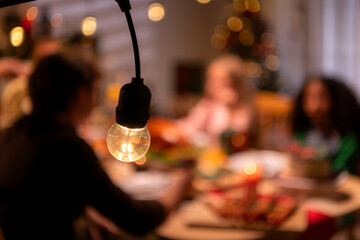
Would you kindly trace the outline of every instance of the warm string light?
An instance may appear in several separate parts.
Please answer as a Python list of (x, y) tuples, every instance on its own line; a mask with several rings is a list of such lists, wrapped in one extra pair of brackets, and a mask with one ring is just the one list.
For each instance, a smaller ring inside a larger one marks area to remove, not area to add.
[(228, 28), (232, 31), (234, 32), (238, 32), (243, 28), (243, 24), (242, 20), (238, 17), (233, 16), (233, 17), (228, 18), (227, 23)]
[(279, 68), (280, 64), (278, 57), (274, 55), (270, 54), (271, 55), (266, 56), (265, 61), (265, 65), (268, 69), (272, 71), (276, 71)]
[(222, 35), (216, 34), (212, 36), (211, 41), (211, 45), (216, 49), (220, 50), (225, 48), (227, 43), (227, 41), (225, 37)]
[(31, 21), (35, 20), (38, 14), (38, 8), (34, 6), (32, 7), (31, 7), (27, 10), (26, 15), (27, 20)]
[(228, 38), (230, 35), (230, 31), (227, 27), (227, 26), (223, 24), (220, 24), (216, 26), (214, 30), (214, 33), (220, 35), (225, 36), (223, 37)]
[(150, 20), (156, 22), (162, 20), (165, 15), (165, 10), (163, 5), (159, 3), (154, 3), (150, 5), (148, 9), (148, 16)]
[(142, 128), (128, 128), (115, 123), (109, 130), (106, 140), (106, 142), (110, 152), (115, 158), (125, 162), (131, 162), (143, 158), (150, 146), (150, 136), (148, 131), (146, 127)]
[(115, 82), (108, 84), (105, 90), (105, 96), (112, 102), (116, 102), (118, 100), (119, 94), (119, 89), (121, 88), (121, 84), (116, 82)]
[(246, 29), (242, 31), (239, 34), (239, 40), (241, 43), (242, 44), (246, 46), (251, 46), (254, 42), (254, 37), (251, 31), (250, 31)]
[[(249, 46), (253, 45), (255, 41), (255, 37), (251, 30), (252, 28), (251, 23), (247, 17), (242, 16), (238, 16), (240, 12), (240, 14), (246, 12), (254, 13), (258, 13), (261, 9), (261, 5), (259, 0), (234, 0), (232, 4), (227, 4), (223, 9), (224, 14), (227, 18), (226, 25), (226, 30), (234, 32), (239, 32), (238, 38), (240, 43), (245, 46)], [(211, 45), (215, 48), (220, 50), (226, 47), (229, 36), (222, 30), (220, 31), (215, 29), (215, 34), (211, 38)], [(222, 31), (224, 33), (219, 33)]]
[(110, 153), (118, 160), (126, 162), (133, 162), (144, 157), (150, 146), (150, 136), (146, 126), (146, 124), (150, 116), (149, 113), (151, 94), (150, 89), (144, 84), (144, 80), (141, 76), (140, 59), (139, 49), (135, 30), (130, 11), (131, 8), (129, 0), (116, 0), (122, 12), (124, 12), (128, 25), (134, 51), (135, 67), (135, 76), (130, 83), (125, 84), (121, 89), (118, 100), (118, 104), (115, 109), (116, 113), (116, 121), (109, 130), (106, 139), (106, 143)]
[(91, 16), (83, 19), (81, 26), (82, 26), (82, 32), (85, 36), (89, 36), (93, 35), (96, 31), (97, 27), (97, 22), (95, 17), (91, 17)]
[(61, 13), (57, 13), (53, 15), (52, 16), (50, 20), (50, 25), (53, 27), (58, 27), (62, 24), (63, 20), (63, 17)]
[(24, 34), (24, 30), (23, 28), (18, 26), (19, 27), (14, 27), (10, 32), (10, 41), (11, 45), (15, 47), (19, 47), (23, 42), (25, 37)]
[(144, 165), (145, 164), (147, 160), (146, 156), (143, 157), (138, 160), (134, 161), (137, 165)]
[(243, 12), (248, 11), (254, 13), (256, 13), (260, 11), (261, 7), (260, 2), (257, 0), (234, 0), (233, 5), (236, 10), (240, 12)]
[(246, 72), (249, 77), (256, 78), (260, 77), (262, 73), (262, 69), (260, 65), (253, 60), (251, 59), (247, 59), (245, 62), (245, 64)]
[(212, 0), (198, 0), (196, 1), (202, 4), (206, 4), (210, 2)]
[[(244, 164), (242, 171), (242, 174), (246, 183), (248, 184), (252, 184), (258, 182), (261, 178), (263, 174), (263, 171), (262, 166), (253, 161), (250, 161)], [(249, 185), (252, 187), (255, 187), (253, 186)]]

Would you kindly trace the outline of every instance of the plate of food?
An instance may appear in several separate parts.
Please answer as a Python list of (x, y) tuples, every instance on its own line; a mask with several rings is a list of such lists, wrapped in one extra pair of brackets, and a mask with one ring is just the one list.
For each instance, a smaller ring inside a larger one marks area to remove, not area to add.
[(148, 200), (157, 199), (161, 197), (172, 187), (174, 183), (174, 179), (173, 179), (171, 174), (165, 172), (157, 171), (141, 171), (135, 173), (127, 178), (119, 181), (118, 186), (124, 191), (136, 199), (141, 200)]
[(291, 195), (283, 193), (263, 194), (256, 194), (249, 198), (246, 193), (247, 189), (245, 188), (238, 188), (225, 191), (207, 194), (203, 201), (209, 208), (230, 225), (242, 228), (257, 229), (255, 228), (264, 229), (268, 229), (280, 226), (295, 210), (298, 204), (297, 198)]

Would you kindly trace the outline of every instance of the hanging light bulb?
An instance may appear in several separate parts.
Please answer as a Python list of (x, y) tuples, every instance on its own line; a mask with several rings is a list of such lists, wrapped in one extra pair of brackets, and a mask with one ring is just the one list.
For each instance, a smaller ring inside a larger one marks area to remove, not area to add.
[(116, 121), (109, 130), (106, 139), (107, 146), (111, 154), (118, 160), (126, 162), (132, 162), (140, 159), (145, 155), (149, 148), (150, 144), (150, 136), (146, 126), (147, 121), (149, 118), (149, 110), (151, 95), (150, 91), (143, 83), (143, 79), (133, 78), (131, 83), (125, 85), (121, 88), (118, 105), (116, 108)]
[(122, 126), (118, 124), (113, 124), (109, 131), (106, 141), (110, 151), (113, 156), (117, 159), (127, 162), (132, 162), (142, 158), (145, 154), (149, 148), (150, 144), (150, 136), (148, 131), (146, 127), (143, 128), (133, 129)]
[(118, 160), (126, 162), (132, 162), (141, 159), (146, 153), (150, 145), (150, 136), (146, 126), (146, 124), (150, 116), (149, 113), (151, 93), (148, 87), (144, 85), (140, 72), (140, 59), (138, 45), (135, 31), (130, 12), (131, 7), (129, 0), (115, 0), (119, 5), (121, 11), (125, 13), (128, 24), (133, 46), (135, 62), (136, 77), (132, 79), (131, 83), (126, 84), (121, 88), (119, 96), (118, 105), (116, 108), (116, 121), (109, 130), (106, 139), (107, 146), (111, 154)]

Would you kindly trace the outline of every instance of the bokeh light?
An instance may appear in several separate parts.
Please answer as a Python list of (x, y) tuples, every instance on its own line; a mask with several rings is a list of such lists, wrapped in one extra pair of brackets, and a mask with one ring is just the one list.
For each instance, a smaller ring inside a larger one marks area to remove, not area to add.
[(234, 0), (233, 5), (236, 10), (240, 12), (243, 12), (248, 11), (254, 13), (259, 12), (261, 8), (260, 2), (257, 0)]
[(15, 47), (19, 47), (23, 42), (24, 38), (24, 30), (23, 28), (18, 26), (18, 27), (13, 28), (10, 32), (10, 41), (11, 45)]
[(244, 29), (246, 30), (241, 31), (239, 35), (239, 39), (242, 44), (246, 46), (251, 46), (254, 42), (254, 37), (250, 30)]
[(82, 32), (85, 36), (89, 36), (93, 35), (96, 31), (97, 27), (97, 22), (95, 17), (87, 17), (83, 19), (82, 24)]
[(53, 27), (58, 27), (62, 24), (63, 20), (63, 17), (61, 13), (57, 13), (53, 15), (52, 16), (50, 20), (50, 25)]
[(247, 163), (246, 163), (243, 170), (245, 174), (250, 175), (254, 175), (252, 174), (256, 173), (257, 169), (257, 165), (253, 162), (249, 162)]
[(211, 45), (216, 49), (220, 50), (225, 48), (227, 43), (226, 39), (223, 35), (215, 34), (214, 34), (211, 39)]
[(144, 157), (141, 158), (135, 161), (134, 161), (137, 165), (141, 165), (145, 164), (147, 159), (145, 155)]
[(112, 82), (114, 83), (110, 83), (106, 86), (105, 93), (106, 97), (109, 99), (113, 101), (117, 101), (118, 99), (120, 90), (122, 86), (120, 83)]
[(221, 35), (225, 37), (226, 38), (228, 38), (230, 36), (230, 32), (227, 26), (223, 24), (220, 24), (216, 26), (214, 30), (215, 34)]
[(276, 71), (279, 67), (280, 65), (279, 58), (276, 56), (271, 54), (267, 56), (266, 55), (265, 61), (265, 65), (268, 69), (272, 71)]
[(158, 3), (154, 3), (150, 5), (148, 9), (148, 16), (151, 21), (155, 21), (156, 22), (162, 20), (165, 14), (165, 10), (162, 4)]
[(38, 8), (34, 6), (32, 7), (31, 7), (27, 10), (26, 14), (26, 18), (30, 21), (33, 21), (35, 18), (36, 20), (36, 18), (38, 14)]
[(128, 128), (120, 125), (116, 123), (114, 123), (108, 132), (106, 139), (106, 143), (110, 153), (117, 159), (124, 162), (132, 162), (142, 158), (148, 150), (150, 145), (150, 135), (146, 127), (142, 128)]
[(231, 137), (231, 143), (236, 147), (240, 147), (244, 145), (246, 139), (244, 134), (238, 133), (240, 134), (235, 134), (235, 135)]
[(240, 12), (244, 12), (248, 9), (245, 6), (245, 0), (234, 0), (233, 5), (236, 10)]
[(246, 72), (248, 76), (252, 78), (256, 78), (260, 77), (262, 73), (262, 69), (260, 65), (253, 60), (251, 59), (249, 59), (245, 61), (246, 68)]
[(246, 0), (246, 1), (248, 5), (248, 11), (254, 13), (259, 12), (261, 8), (260, 2), (257, 0)]
[(227, 25), (230, 30), (234, 32), (238, 32), (243, 28), (243, 24), (240, 18), (236, 17), (229, 17), (227, 21)]
[(196, 1), (202, 4), (206, 4), (210, 2), (212, 0), (198, 0)]

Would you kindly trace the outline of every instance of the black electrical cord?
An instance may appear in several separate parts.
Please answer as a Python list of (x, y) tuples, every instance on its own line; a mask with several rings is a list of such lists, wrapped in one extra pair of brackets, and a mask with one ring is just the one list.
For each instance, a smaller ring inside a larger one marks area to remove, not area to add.
[(35, 0), (0, 0), (0, 8), (14, 5), (23, 3), (33, 1), (37, 1)]
[(130, 33), (133, 47), (134, 54), (136, 79), (140, 79), (141, 77), (140, 59), (139, 50), (136, 34), (131, 16), (130, 11), (125, 11), (126, 18), (127, 20)]
[(139, 49), (136, 34), (134, 26), (130, 12), (131, 6), (129, 0), (115, 0), (119, 5), (122, 12), (124, 12), (126, 17), (130, 33), (133, 47), (135, 64), (135, 79), (141, 79), (141, 75), (140, 60)]
[(136, 77), (131, 79), (133, 80), (130, 83), (126, 84), (122, 87), (120, 91), (118, 104), (116, 108), (116, 120), (117, 124), (131, 128), (141, 128), (145, 127), (148, 120), (150, 116), (149, 113), (151, 97), (151, 92), (149, 88), (143, 83), (143, 78), (141, 78), (140, 65), (140, 60), (138, 44), (133, 22), (131, 17), (130, 10), (131, 8), (129, 0), (114, 0), (119, 4), (121, 11), (125, 13), (131, 37), (134, 53), (135, 67)]

